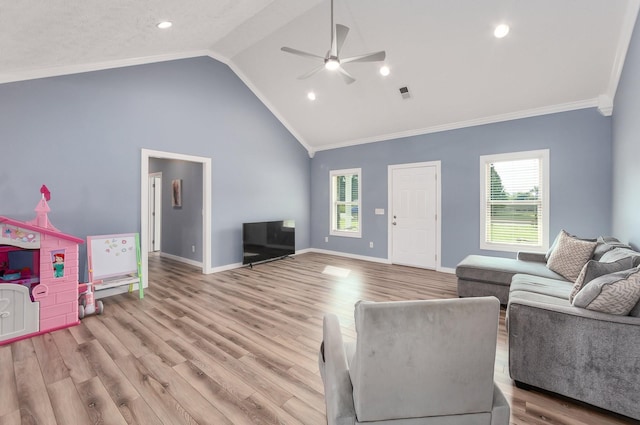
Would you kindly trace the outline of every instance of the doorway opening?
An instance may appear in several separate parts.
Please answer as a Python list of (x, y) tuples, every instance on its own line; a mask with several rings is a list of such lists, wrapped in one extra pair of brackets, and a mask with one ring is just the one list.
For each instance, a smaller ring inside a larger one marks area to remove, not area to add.
[(150, 224), (149, 220), (150, 212), (150, 206), (149, 163), (152, 158), (165, 159), (170, 159), (193, 162), (202, 164), (202, 203), (203, 207), (202, 214), (202, 252), (203, 256), (202, 261), (202, 274), (212, 274), (211, 256), (211, 158), (201, 157), (169, 152), (142, 149), (141, 152), (141, 230), (141, 264), (143, 272), (143, 285), (148, 287), (148, 256), (151, 249), (149, 242), (150, 240)]

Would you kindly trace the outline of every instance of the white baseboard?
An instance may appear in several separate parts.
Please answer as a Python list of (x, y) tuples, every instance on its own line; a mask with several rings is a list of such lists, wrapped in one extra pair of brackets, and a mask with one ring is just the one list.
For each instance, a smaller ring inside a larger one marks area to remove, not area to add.
[(214, 267), (211, 269), (211, 273), (216, 273), (224, 271), (231, 270), (243, 267), (243, 263), (232, 263), (234, 264), (230, 264), (222, 266)]
[(387, 264), (392, 264), (388, 259), (384, 258), (365, 256), (360, 255), (328, 250), (311, 248), (305, 251), (311, 252), (338, 256), (355, 259), (372, 262)]
[(170, 254), (164, 252), (160, 252), (159, 256), (166, 258), (191, 265), (200, 268), (202, 268), (204, 263), (182, 257)]
[(436, 271), (451, 274), (455, 274), (455, 269), (452, 268), (440, 267), (436, 269)]
[[(352, 254), (336, 251), (327, 250), (311, 248), (303, 251), (308, 252), (313, 252), (344, 257), (373, 262), (385, 264), (392, 264), (391, 261), (385, 258), (373, 257)], [(455, 274), (455, 269), (443, 267), (437, 267), (435, 271), (440, 272), (451, 274)]]

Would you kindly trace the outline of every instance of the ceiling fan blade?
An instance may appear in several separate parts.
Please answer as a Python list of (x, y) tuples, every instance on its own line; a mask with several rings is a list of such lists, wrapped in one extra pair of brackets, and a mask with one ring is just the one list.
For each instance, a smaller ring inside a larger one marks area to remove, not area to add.
[(282, 47), (281, 50), (285, 52), (301, 56), (306, 57), (318, 58), (324, 60), (324, 57), (314, 54), (302, 51), (288, 47)]
[(310, 77), (323, 69), (324, 69), (324, 64), (317, 67), (306, 73), (299, 76), (297, 79), (305, 79)]
[(346, 71), (341, 67), (337, 69), (337, 70), (343, 78), (346, 83), (346, 84), (350, 84), (356, 81), (354, 77), (353, 77)]
[(345, 26), (340, 24), (336, 24), (335, 29), (335, 33), (333, 39), (332, 47), (331, 52), (333, 56), (339, 57), (340, 52), (345, 41), (347, 35), (349, 31), (349, 28)]
[(372, 53), (351, 57), (342, 59), (340, 61), (342, 64), (352, 62), (369, 62), (382, 61), (385, 59), (386, 55), (385, 51), (378, 52)]

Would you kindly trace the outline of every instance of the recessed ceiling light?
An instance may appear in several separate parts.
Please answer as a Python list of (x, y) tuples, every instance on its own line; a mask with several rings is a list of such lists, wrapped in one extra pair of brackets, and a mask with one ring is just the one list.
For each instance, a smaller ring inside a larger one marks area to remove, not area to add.
[(510, 28), (507, 24), (501, 24), (497, 26), (496, 27), (494, 31), (494, 36), (497, 38), (502, 38), (506, 36), (509, 32)]
[(380, 74), (384, 76), (388, 76), (390, 74), (390, 70), (388, 66), (384, 65), (379, 69)]
[(168, 21), (163, 21), (157, 24), (157, 26), (158, 28), (163, 29), (167, 29), (171, 27), (172, 26), (172, 22)]
[(312, 92), (308, 92), (307, 97), (308, 99), (312, 101), (316, 100), (316, 95), (315, 93), (311, 91)]

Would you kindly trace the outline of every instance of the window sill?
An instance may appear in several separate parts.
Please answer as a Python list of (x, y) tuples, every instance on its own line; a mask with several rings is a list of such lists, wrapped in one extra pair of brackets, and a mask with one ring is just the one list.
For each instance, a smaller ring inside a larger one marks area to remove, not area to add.
[(361, 232), (346, 232), (334, 231), (330, 231), (330, 236), (344, 237), (355, 238), (361, 238)]
[(480, 249), (485, 250), (497, 251), (510, 252), (514, 252), (523, 251), (541, 253), (545, 253), (548, 251), (544, 247), (537, 245), (533, 245), (505, 244), (494, 243), (480, 242)]

